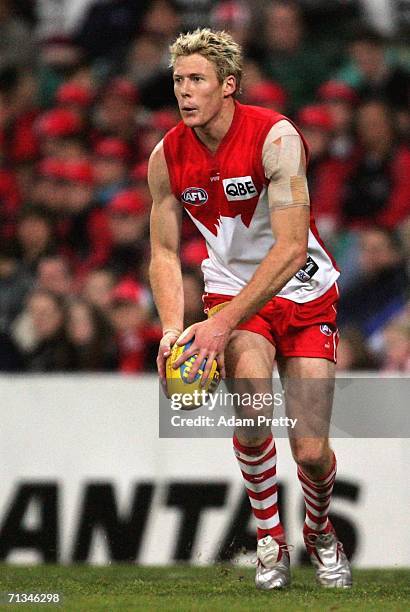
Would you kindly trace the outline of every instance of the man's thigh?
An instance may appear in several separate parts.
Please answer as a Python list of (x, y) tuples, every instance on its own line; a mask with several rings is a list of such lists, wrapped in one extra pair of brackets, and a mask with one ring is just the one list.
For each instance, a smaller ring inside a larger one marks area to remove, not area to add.
[(227, 376), (226, 381), (229, 393), (237, 394), (239, 401), (234, 403), (236, 415), (242, 419), (253, 419), (255, 426), (236, 427), (236, 434), (242, 443), (251, 445), (261, 443), (270, 433), (270, 427), (264, 426), (257, 426), (257, 418), (261, 415), (271, 418), (273, 407), (273, 401), (264, 403), (263, 398), (273, 398), (272, 379), (272, 372), (275, 356), (275, 348), (264, 336), (245, 330), (236, 330), (232, 335), (225, 351), (225, 363)]
[(293, 430), (289, 430), (289, 438), (294, 455), (300, 453), (301, 447), (308, 455), (315, 455), (315, 448), (320, 455), (328, 444), (328, 439), (334, 392), (335, 364), (327, 359), (302, 357), (279, 358), (279, 371), (285, 395), (286, 413), (289, 418), (297, 419), (297, 425)]
[(257, 379), (267, 380), (271, 378), (275, 356), (275, 347), (263, 336), (257, 333), (245, 330), (236, 330), (232, 334), (225, 351), (225, 360), (227, 377), (232, 380), (237, 379), (249, 379), (250, 382)]

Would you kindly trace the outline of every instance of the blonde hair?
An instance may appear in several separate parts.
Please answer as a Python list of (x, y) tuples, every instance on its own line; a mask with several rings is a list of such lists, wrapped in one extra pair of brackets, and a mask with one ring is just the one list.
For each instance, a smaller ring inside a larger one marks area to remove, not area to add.
[(208, 28), (199, 28), (194, 31), (179, 35), (175, 41), (170, 47), (171, 58), (170, 67), (174, 67), (176, 60), (180, 57), (194, 54), (198, 54), (204, 57), (215, 65), (218, 82), (223, 83), (224, 79), (231, 75), (235, 76), (237, 88), (235, 93), (239, 93), (242, 74), (242, 51), (240, 45), (234, 41), (231, 35), (224, 31), (213, 31)]

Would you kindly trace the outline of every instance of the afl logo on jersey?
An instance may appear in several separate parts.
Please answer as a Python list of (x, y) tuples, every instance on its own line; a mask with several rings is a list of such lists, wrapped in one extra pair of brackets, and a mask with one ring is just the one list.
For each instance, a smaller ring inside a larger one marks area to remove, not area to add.
[(204, 204), (208, 201), (208, 196), (207, 192), (203, 189), (198, 187), (190, 187), (185, 189), (181, 195), (181, 199), (184, 203), (189, 204), (195, 206), (200, 206)]

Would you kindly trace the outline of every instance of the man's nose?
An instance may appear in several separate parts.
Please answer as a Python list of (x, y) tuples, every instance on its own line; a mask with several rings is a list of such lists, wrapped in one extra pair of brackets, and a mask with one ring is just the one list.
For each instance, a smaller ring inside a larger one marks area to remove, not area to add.
[(186, 81), (185, 80), (181, 86), (181, 95), (184, 97), (188, 97), (192, 94), (191, 93), (190, 83)]

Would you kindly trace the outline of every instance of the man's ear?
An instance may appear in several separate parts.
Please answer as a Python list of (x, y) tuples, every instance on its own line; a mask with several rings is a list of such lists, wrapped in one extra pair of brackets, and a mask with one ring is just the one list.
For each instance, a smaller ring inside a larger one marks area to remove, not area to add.
[(237, 88), (236, 76), (230, 75), (224, 80), (223, 89), (223, 93), (225, 98), (230, 96), (234, 94)]

